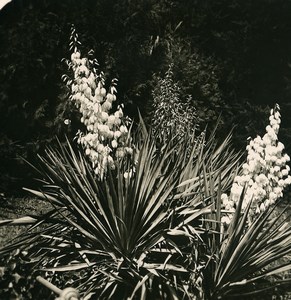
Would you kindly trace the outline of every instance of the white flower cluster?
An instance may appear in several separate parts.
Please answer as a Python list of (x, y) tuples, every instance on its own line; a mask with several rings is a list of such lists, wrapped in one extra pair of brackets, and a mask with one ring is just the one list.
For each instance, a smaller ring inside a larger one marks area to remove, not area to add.
[[(269, 119), (270, 123), (266, 128), (266, 133), (262, 138), (258, 135), (253, 141), (252, 139), (246, 149), (248, 153), (247, 157), (247, 161), (242, 167), (242, 174), (235, 177), (234, 182), (231, 189), (231, 193), (229, 197), (225, 194), (222, 195), (222, 207), (226, 210), (230, 212), (234, 210), (236, 204), (240, 199), (242, 192), (245, 186), (245, 193), (242, 205), (242, 209), (245, 209), (248, 203), (252, 200), (252, 206), (257, 214), (263, 211), (269, 206), (275, 203), (277, 199), (281, 198), (283, 195), (283, 190), (286, 186), (291, 184), (291, 178), (289, 175), (290, 168), (287, 164), (291, 158), (288, 155), (283, 153), (284, 145), (278, 141), (278, 136), (281, 120), (280, 109), (277, 104), (274, 109), (272, 109)], [(229, 216), (225, 215), (222, 222), (227, 223), (230, 221)]]
[(128, 129), (124, 121), (122, 107), (118, 106), (116, 112), (111, 112), (113, 102), (116, 101), (116, 94), (115, 81), (113, 80), (108, 92), (104, 87), (104, 80), (103, 73), (97, 74), (87, 58), (81, 58), (81, 55), (76, 46), (71, 56), (71, 61), (70, 65), (74, 74), (74, 79), (69, 82), (71, 90), (71, 98), (74, 102), (82, 115), (81, 121), (86, 127), (87, 133), (78, 133), (78, 142), (84, 146), (86, 155), (90, 158), (96, 174), (102, 179), (106, 173), (108, 168), (114, 169), (118, 160), (127, 154), (131, 155), (133, 151), (128, 142)]

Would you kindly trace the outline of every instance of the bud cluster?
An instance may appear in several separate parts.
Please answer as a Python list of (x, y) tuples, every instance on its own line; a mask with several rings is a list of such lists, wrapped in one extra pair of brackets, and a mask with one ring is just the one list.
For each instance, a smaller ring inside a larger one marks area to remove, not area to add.
[(164, 135), (165, 138), (172, 138), (172, 134), (177, 136), (187, 138), (187, 133), (192, 133), (194, 134), (198, 126), (198, 119), (196, 111), (193, 106), (191, 96), (189, 96), (185, 100), (182, 94), (180, 86), (174, 79), (173, 65), (172, 63), (166, 73), (164, 78), (157, 77), (157, 83), (152, 93), (153, 99), (152, 107), (153, 109), (151, 120), (151, 125), (154, 133), (159, 136)]

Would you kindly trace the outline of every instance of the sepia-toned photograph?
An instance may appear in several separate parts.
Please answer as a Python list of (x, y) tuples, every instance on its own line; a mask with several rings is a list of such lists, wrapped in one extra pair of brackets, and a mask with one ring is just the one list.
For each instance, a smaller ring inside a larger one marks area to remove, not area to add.
[(291, 144), (291, 0), (4, 0), (0, 0), (0, 300), (291, 300), (291, 179), (290, 166)]

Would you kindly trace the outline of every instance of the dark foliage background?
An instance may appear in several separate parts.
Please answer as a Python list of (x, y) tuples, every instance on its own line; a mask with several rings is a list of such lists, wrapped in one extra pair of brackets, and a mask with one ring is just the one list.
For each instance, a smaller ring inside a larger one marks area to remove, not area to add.
[(246, 137), (262, 133), (267, 121), (268, 111), (277, 101), (281, 106), (283, 118), (281, 137), (290, 154), (291, 147), (290, 124), (291, 118), (291, 70), (291, 0), (232, 0), (202, 0), (83, 0), (14, 0), (0, 11), (0, 177), (0, 193), (18, 194), (21, 186), (31, 184), (32, 171), (18, 158), (23, 157), (33, 162), (36, 152), (41, 151), (44, 145), (52, 142), (55, 135), (72, 134), (75, 130), (64, 125), (64, 118), (69, 117), (69, 112), (65, 109), (68, 104), (60, 77), (66, 72), (66, 66), (61, 60), (69, 57), (68, 42), (71, 24), (74, 23), (80, 36), (83, 52), (94, 49), (96, 57), (110, 80), (116, 76), (119, 80), (118, 90), (119, 101), (125, 103), (127, 113), (134, 117), (138, 107), (145, 116), (149, 112), (153, 88), (157, 85), (156, 77), (163, 76), (172, 62), (175, 79), (185, 95), (191, 95), (192, 103), (196, 108), (202, 128), (206, 123), (214, 124), (221, 112), (222, 118), (220, 127), (221, 135), (237, 124), (234, 133), (234, 144), (239, 149), (246, 146)]

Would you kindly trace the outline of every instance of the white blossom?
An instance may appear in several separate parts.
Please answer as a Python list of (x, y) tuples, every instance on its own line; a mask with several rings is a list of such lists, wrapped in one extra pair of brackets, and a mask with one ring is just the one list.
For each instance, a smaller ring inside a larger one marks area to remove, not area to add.
[[(289, 176), (290, 167), (286, 163), (290, 161), (289, 155), (282, 153), (285, 147), (282, 143), (278, 141), (278, 133), (281, 121), (280, 118), (279, 107), (277, 104), (275, 109), (271, 110), (271, 114), (269, 118), (270, 124), (266, 128), (266, 133), (263, 137), (257, 136), (254, 140), (250, 140), (249, 144), (246, 148), (247, 152), (247, 160), (242, 166), (242, 174), (235, 177), (231, 190), (230, 197), (225, 194), (222, 194), (221, 199), (223, 208), (229, 210), (233, 209), (240, 198), (244, 187), (245, 187), (245, 193), (242, 205), (242, 209), (246, 208), (248, 203), (252, 200), (253, 211), (257, 213), (265, 211), (268, 207), (276, 202), (279, 198), (283, 196), (283, 191), (286, 186), (291, 184), (291, 176)], [(226, 219), (221, 222), (227, 224)], [(232, 218), (228, 214), (227, 218)]]
[[(114, 80), (112, 85), (107, 92), (104, 86), (105, 79), (103, 77), (103, 73), (97, 74), (90, 64), (90, 61), (85, 57), (81, 57), (80, 51), (75, 47), (74, 51), (71, 55), (71, 61), (70, 65), (73, 71), (73, 80), (68, 83), (71, 93), (71, 97), (81, 114), (81, 121), (86, 127), (86, 133), (78, 133), (77, 140), (85, 149), (85, 153), (90, 159), (94, 168), (95, 173), (103, 179), (108, 167), (114, 169), (118, 159), (122, 158), (126, 153), (131, 155), (133, 151), (126, 143), (129, 130), (122, 120), (124, 113), (119, 105), (116, 111), (112, 111), (112, 102), (116, 101), (116, 90)], [(125, 148), (131, 150), (125, 152)]]

